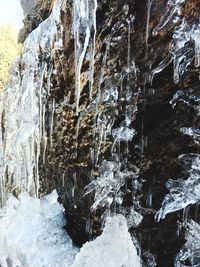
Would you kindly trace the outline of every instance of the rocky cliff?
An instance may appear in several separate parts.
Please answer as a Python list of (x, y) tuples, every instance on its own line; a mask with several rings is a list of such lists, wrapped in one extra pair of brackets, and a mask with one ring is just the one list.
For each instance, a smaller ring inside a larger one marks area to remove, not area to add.
[[(54, 188), (58, 189), (59, 199), (64, 205), (68, 223), (65, 228), (76, 244), (80, 245), (99, 234), (107, 214), (121, 213), (126, 216), (133, 239), (141, 250), (144, 265), (149, 266), (173, 266), (176, 256), (186, 242), (187, 220), (192, 219), (199, 223), (198, 204), (199, 170), (198, 163), (200, 127), (199, 106), (199, 74), (200, 56), (199, 1), (193, 0), (155, 0), (123, 0), (119, 1), (99, 0), (69, 0), (63, 2), (61, 10), (61, 24), (56, 25), (58, 31), (62, 30), (62, 47), (57, 48), (53, 43), (49, 48), (51, 57), (47, 56), (41, 47), (40, 62), (46, 64), (45, 74), (42, 78), (43, 84), (45, 134), (40, 144), (42, 152), (39, 159), (40, 193), (48, 193)], [(32, 31), (36, 29), (51, 13), (57, 2), (44, 0), (31, 9), (26, 9), (27, 14), (24, 27), (18, 39), (23, 43)], [(192, 265), (190, 256), (176, 259), (176, 264), (184, 263), (188, 266)]]

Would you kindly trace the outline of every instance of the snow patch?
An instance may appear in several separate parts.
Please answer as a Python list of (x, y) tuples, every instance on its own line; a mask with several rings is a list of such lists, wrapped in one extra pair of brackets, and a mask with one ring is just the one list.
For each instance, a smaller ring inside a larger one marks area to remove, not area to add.
[(18, 199), (11, 195), (7, 202), (6, 206), (0, 210), (0, 265), (2, 267), (14, 266), (21, 267), (99, 267), (103, 267), (107, 266), (112, 267), (136, 267), (140, 266), (140, 260), (129, 234), (125, 216), (119, 215), (114, 216), (107, 219), (102, 235), (98, 237), (93, 241), (86, 243), (80, 251), (72, 245), (72, 242), (63, 227), (66, 222), (64, 217), (63, 208), (57, 201), (58, 196), (55, 190), (52, 193), (40, 199), (30, 197), (27, 192), (20, 194)]
[(74, 263), (72, 267), (107, 267), (105, 266), (114, 267), (137, 267), (141, 266), (140, 260), (137, 254), (136, 248), (134, 246), (129, 233), (125, 218), (121, 215), (117, 215), (109, 218), (108, 217), (102, 235), (96, 238), (94, 241), (86, 243), (81, 249), (79, 253), (76, 256)]
[[(72, 242), (63, 228), (65, 221), (63, 213), (63, 208), (57, 201), (57, 194), (55, 190), (49, 195), (41, 199), (29, 197), (28, 193), (21, 193), (18, 199), (12, 196), (9, 199), (6, 206), (0, 210), (0, 259), (0, 266), (3, 267), (11, 266), (26, 267), (65, 267), (72, 264), (75, 254), (78, 250), (72, 246)], [(11, 265), (8, 264), (10, 261)]]

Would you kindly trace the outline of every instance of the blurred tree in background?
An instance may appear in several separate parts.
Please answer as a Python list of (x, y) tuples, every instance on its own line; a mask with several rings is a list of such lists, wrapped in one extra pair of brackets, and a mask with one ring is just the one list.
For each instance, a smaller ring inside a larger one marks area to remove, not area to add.
[(0, 89), (2, 89), (7, 83), (9, 79), (9, 70), (11, 65), (13, 61), (20, 52), (20, 46), (17, 41), (18, 37), (18, 31), (13, 27), (10, 25), (2, 25), (4, 26), (0, 26)]

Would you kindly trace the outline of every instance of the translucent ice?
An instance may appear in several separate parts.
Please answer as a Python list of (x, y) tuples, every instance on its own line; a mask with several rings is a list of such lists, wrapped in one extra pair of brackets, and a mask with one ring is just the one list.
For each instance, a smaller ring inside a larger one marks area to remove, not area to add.
[(41, 56), (48, 60), (53, 58), (55, 50), (62, 49), (62, 28), (60, 18), (60, 13), (62, 6), (67, 1), (57, 0), (50, 16), (37, 27), (27, 38), (24, 44), (22, 57), (17, 60), (11, 71), (11, 79), (10, 83), (5, 90), (0, 93), (0, 116), (1, 120), (0, 139), (1, 148), (0, 163), (1, 203), (3, 203), (7, 197), (5, 196), (6, 190), (10, 192), (15, 189), (18, 193), (24, 190), (28, 191), (33, 195), (38, 195), (39, 189), (39, 181), (38, 164), (40, 153), (40, 143), (45, 140), (46, 136), (44, 119), (45, 117), (45, 97), (50, 88), (45, 88), (43, 81), (49, 72), (46, 64), (41, 61)]
[(99, 207), (109, 207), (117, 197), (119, 193), (119, 195), (121, 199), (120, 190), (123, 185), (124, 185), (127, 178), (134, 177), (134, 173), (129, 171), (121, 171), (121, 164), (112, 161), (108, 161), (104, 160), (101, 164), (99, 169), (100, 173), (100, 176), (95, 180), (85, 187), (83, 194), (86, 195), (92, 192), (93, 191), (95, 191), (95, 196), (94, 203), (91, 208), (92, 211), (96, 210)]
[(179, 159), (182, 165), (185, 169), (188, 172), (189, 176), (187, 180), (172, 180), (172, 179), (167, 182), (166, 186), (170, 192), (170, 193), (166, 195), (162, 204), (162, 207), (156, 215), (156, 219), (159, 221), (160, 219), (164, 219), (167, 214), (173, 212), (186, 208), (188, 205), (197, 203), (200, 199), (200, 193), (199, 195), (200, 189), (200, 155), (198, 154), (185, 154), (179, 156)]
[(199, 267), (200, 265), (200, 225), (196, 222), (192, 220), (189, 223), (188, 221), (186, 232), (186, 239), (187, 241), (180, 251), (177, 255), (175, 259), (175, 267)]
[(75, 68), (76, 72), (75, 83), (76, 89), (75, 93), (76, 101), (76, 113), (78, 116), (79, 110), (79, 104), (81, 92), (81, 71), (84, 60), (89, 46), (91, 46), (90, 67), (90, 76), (89, 74), (90, 82), (90, 98), (92, 91), (91, 93), (93, 83), (94, 67), (95, 46), (96, 32), (96, 16), (97, 0), (88, 1), (90, 0), (74, 0), (73, 5), (73, 32), (74, 36), (75, 56)]

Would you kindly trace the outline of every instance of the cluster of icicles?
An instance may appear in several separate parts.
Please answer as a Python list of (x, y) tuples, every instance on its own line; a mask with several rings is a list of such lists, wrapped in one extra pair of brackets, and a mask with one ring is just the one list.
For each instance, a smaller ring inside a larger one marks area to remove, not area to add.
[[(44, 62), (51, 62), (57, 50), (63, 50), (62, 38), (63, 32), (60, 16), (60, 11), (66, 9), (66, 0), (57, 0), (50, 16), (44, 21), (30, 34), (25, 42), (22, 58), (13, 66), (11, 84), (0, 94), (0, 147), (0, 174), (1, 202), (3, 206), (6, 202), (7, 192), (19, 193), (25, 191), (38, 198), (39, 189), (39, 174), (38, 170), (39, 156), (43, 155), (43, 159), (45, 162), (45, 149), (47, 145), (47, 134), (45, 128), (45, 112), (46, 96), (51, 92), (51, 76), (54, 71), (52, 65)], [(1, 210), (0, 217), (5, 229), (0, 232), (0, 243), (4, 249), (0, 253), (1, 266), (45, 266), (81, 266), (103, 266), (107, 265), (115, 267), (124, 265), (128, 267), (140, 265), (135, 248), (132, 243), (124, 217), (118, 216), (108, 219), (104, 233), (92, 243), (87, 243), (76, 256), (75, 262), (73, 263), (77, 249), (73, 247), (68, 237), (64, 238), (65, 234), (62, 228), (64, 221), (61, 208), (55, 200), (57, 195), (41, 199), (31, 198), (25, 194), (21, 194), (18, 200), (11, 197), (5, 208)], [(95, 42), (96, 38), (96, 18), (97, 0), (73, 0), (73, 30), (75, 45), (76, 90), (75, 94), (76, 114), (79, 114), (79, 104), (81, 92), (81, 71), (85, 56), (89, 57), (90, 67), (89, 66), (90, 96), (92, 100), (92, 91), (94, 80)], [(151, 72), (151, 81), (155, 74), (160, 72), (173, 61), (174, 65), (174, 82), (177, 83), (189, 64), (195, 59), (195, 66), (200, 66), (200, 30), (199, 25), (189, 26), (183, 18), (180, 25), (176, 27), (173, 37), (173, 44), (167, 57)], [(184, 208), (199, 201), (199, 193), (200, 183), (199, 178), (200, 154), (180, 155), (180, 161), (188, 169), (189, 177), (186, 181), (176, 181), (170, 180), (167, 185), (171, 193), (165, 197), (161, 210), (156, 215), (158, 220), (163, 219), (167, 214)], [(133, 173), (129, 172), (121, 173), (120, 168), (114, 162), (104, 161), (100, 167), (100, 176), (96, 181), (92, 181), (85, 189), (85, 195), (95, 190), (95, 201), (91, 209), (112, 203), (114, 196), (110, 197), (110, 190), (118, 193), (124, 182), (127, 177), (137, 175), (138, 170)], [(190, 257), (191, 251), (195, 252), (194, 259), (198, 264), (199, 245), (194, 236), (194, 230), (200, 234), (199, 227), (195, 222), (189, 222), (188, 227), (187, 243), (177, 256), (176, 261), (177, 266)], [(167, 25), (170, 20), (181, 20), (180, 9), (185, 0), (169, 0), (167, 12), (153, 32), (154, 36)], [(130, 141), (135, 134), (134, 130), (129, 128), (130, 122), (129, 116), (127, 114), (125, 125), (111, 131), (115, 141), (113, 147), (121, 140)], [(24, 218), (24, 224), (31, 224), (32, 213), (34, 213), (30, 207), (35, 207), (35, 230), (34, 243), (36, 247), (30, 248), (32, 240), (24, 238), (27, 232), (23, 232), (20, 228), (21, 218)], [(199, 142), (200, 133), (199, 129), (187, 128), (181, 128), (182, 132), (193, 137), (195, 142)], [(187, 48), (190, 41), (195, 43), (195, 53), (188, 53)], [(53, 118), (55, 103), (52, 102), (52, 118), (50, 122), (50, 129), (53, 130)], [(181, 98), (181, 92), (171, 102), (174, 107)], [(41, 254), (39, 258), (35, 250), (38, 244), (41, 246)], [(54, 228), (56, 238), (49, 242), (49, 237)], [(128, 43), (128, 67), (130, 70), (130, 43)], [(117, 92), (111, 91), (113, 99), (117, 99)], [(149, 2), (148, 17), (150, 17), (151, 0)], [(16, 216), (16, 223), (11, 221), (12, 216)], [(121, 199), (119, 193), (116, 198), (120, 203)], [(55, 258), (60, 258), (60, 262), (54, 262)], [(41, 151), (41, 141), (43, 145), (43, 151)], [(21, 245), (18, 250), (16, 243)], [(20, 231), (20, 237), (15, 235)], [(130, 29), (128, 38), (130, 42)], [(191, 242), (195, 244), (191, 248)], [(115, 251), (112, 251), (114, 243)], [(53, 255), (54, 259), (48, 256)], [(54, 253), (50, 250), (54, 248)], [(105, 131), (102, 127), (101, 132)]]
[[(38, 169), (39, 157), (43, 152), (43, 161), (45, 161), (45, 151), (47, 144), (47, 134), (45, 128), (45, 109), (46, 99), (51, 90), (51, 74), (55, 75), (53, 65), (54, 54), (59, 50), (63, 50), (62, 38), (63, 32), (60, 16), (60, 10), (66, 8), (66, 1), (58, 0), (50, 16), (43, 22), (30, 34), (24, 44), (22, 57), (15, 64), (12, 69), (11, 77), (11, 81), (7, 88), (0, 94), (0, 122), (2, 126), (0, 129), (0, 144), (2, 148), (0, 155), (0, 166), (1, 202), (4, 203), (6, 198), (6, 192), (15, 190), (18, 193), (24, 190), (34, 195), (38, 196), (39, 188), (39, 176)], [(96, 14), (97, 2), (86, 0), (74, 0), (73, 32), (75, 41), (75, 52), (76, 88), (75, 92), (76, 98), (76, 113), (79, 114), (79, 101), (81, 90), (81, 69), (89, 45), (90, 47), (90, 78), (89, 76), (91, 90), (93, 82), (96, 26)], [(52, 105), (52, 114), (49, 127), (52, 133), (55, 104), (53, 100)], [(41, 151), (41, 143), (43, 143), (43, 151)]]
[[(200, 27), (198, 23), (194, 25), (189, 25), (185, 18), (181, 16), (181, 5), (188, 1), (184, 0), (168, 0), (168, 8), (165, 16), (161, 20), (158, 26), (154, 30), (152, 34), (156, 35), (167, 26), (170, 21), (173, 20), (173, 22), (178, 24), (180, 26), (176, 26), (173, 35), (172, 46), (170, 47), (168, 55), (162, 60), (156, 68), (152, 70), (150, 80), (151, 84), (155, 75), (161, 72), (172, 62), (174, 66), (174, 83), (178, 83), (181, 77), (184, 73), (189, 65), (194, 61), (195, 67), (200, 67)], [(191, 47), (191, 43), (194, 43), (194, 47), (195, 48)]]
[[(45, 106), (52, 87), (51, 80), (52, 74), (56, 74), (52, 64), (54, 55), (58, 50), (63, 50), (62, 38), (63, 30), (60, 16), (61, 10), (65, 11), (67, 0), (57, 0), (50, 16), (37, 27), (28, 37), (24, 44), (22, 57), (17, 60), (11, 71), (11, 82), (0, 95), (0, 144), (2, 148), (0, 152), (0, 178), (1, 198), (0, 221), (1, 226), (0, 233), (0, 267), (10, 266), (27, 267), (84, 267), (103, 267), (107, 265), (115, 267), (125, 266), (131, 267), (133, 263), (135, 267), (140, 267), (140, 261), (128, 230), (126, 219), (121, 215), (107, 218), (104, 230), (101, 236), (89, 243), (85, 244), (81, 250), (73, 246), (72, 242), (63, 229), (65, 223), (63, 207), (57, 203), (57, 195), (56, 191), (45, 197), (39, 199), (39, 176), (38, 165), (40, 156), (45, 162), (45, 150), (48, 143), (45, 121)], [(96, 27), (96, 14), (97, 2), (86, 0), (74, 0), (74, 13), (73, 30), (75, 42), (76, 88), (76, 112), (79, 113), (79, 108), (81, 69), (87, 49), (90, 43), (90, 86), (92, 91)], [(52, 102), (52, 113), (49, 128), (53, 131), (53, 122), (55, 102)], [(14, 197), (8, 193), (15, 193), (19, 198)], [(41, 152), (41, 142), (43, 146)]]
[[(22, 57), (17, 60), (11, 70), (11, 82), (0, 95), (0, 120), (1, 124), (0, 131), (0, 143), (1, 147), (0, 162), (0, 175), (1, 197), (1, 202), (4, 203), (7, 197), (5, 193), (15, 191), (18, 193), (22, 191), (26, 191), (35, 196), (38, 196), (39, 188), (39, 175), (38, 171), (39, 157), (42, 152), (40, 146), (43, 141), (44, 152), (43, 160), (45, 160), (45, 149), (47, 144), (47, 140), (45, 126), (45, 103), (46, 95), (50, 93), (51, 85), (50, 80), (53, 68), (46, 63), (51, 61), (56, 50), (62, 49), (62, 27), (60, 21), (60, 9), (63, 1), (58, 1), (48, 19), (39, 25), (37, 29), (32, 32), (27, 39), (24, 44)], [(44, 58), (41, 62), (40, 53), (42, 53)], [(44, 78), (48, 81), (44, 83)]]
[[(186, 237), (187, 242), (175, 258), (175, 267), (194, 266), (199, 266), (200, 261), (199, 254), (200, 249), (199, 245), (200, 233), (200, 226), (197, 222), (191, 221), (187, 222), (187, 214), (189, 211), (191, 205), (198, 204), (200, 199), (199, 190), (200, 192), (200, 154), (189, 153), (191, 154), (184, 154), (179, 156), (180, 163), (188, 174), (187, 180), (180, 179), (176, 180), (171, 179), (165, 184), (169, 192), (165, 197), (161, 208), (156, 215), (156, 220), (159, 221), (164, 218), (169, 213), (181, 210), (183, 209), (184, 219), (184, 226), (187, 232)], [(169, 0), (166, 14), (162, 19), (157, 27), (153, 30), (153, 35), (155, 35), (166, 27), (171, 20), (179, 25), (175, 27), (172, 41), (172, 45), (170, 48), (169, 53), (151, 73), (150, 81), (152, 82), (155, 74), (162, 72), (171, 62), (173, 62), (174, 70), (174, 83), (178, 83), (181, 77), (187, 69), (187, 68), (194, 60), (194, 67), (200, 67), (200, 30), (199, 23), (190, 26), (181, 14), (181, 5), (187, 2), (186, 0)], [(193, 109), (199, 114), (199, 106), (200, 100), (193, 90), (189, 89), (184, 91), (181, 90), (177, 91), (170, 102), (174, 110), (180, 102)], [(184, 134), (191, 137), (196, 144), (200, 145), (200, 129), (189, 127), (183, 127), (179, 130)], [(190, 44), (193, 43), (194, 47)]]

